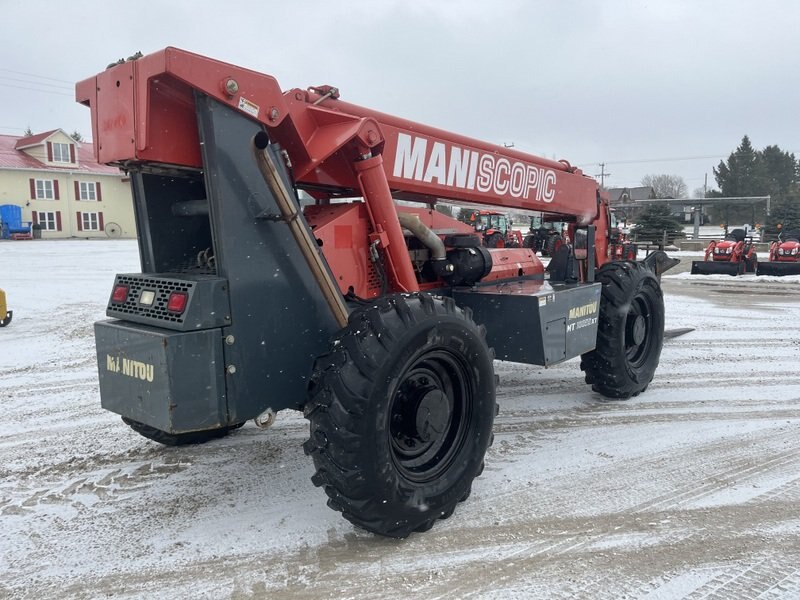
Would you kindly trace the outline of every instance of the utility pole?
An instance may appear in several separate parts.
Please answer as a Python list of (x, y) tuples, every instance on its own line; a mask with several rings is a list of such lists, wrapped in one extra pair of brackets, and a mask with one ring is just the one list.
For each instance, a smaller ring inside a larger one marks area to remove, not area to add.
[[(699, 240), (699, 229), (701, 224), (702, 218), (703, 208), (703, 204), (700, 204), (694, 208), (693, 239), (695, 240)], [(703, 198), (706, 198), (707, 194), (707, 172), (704, 178), (703, 194)]]
[(605, 172), (605, 163), (600, 163), (599, 165), (601, 168), (601, 172), (600, 174), (596, 174), (595, 177), (600, 177), (601, 181), (601, 187), (603, 188), (605, 187), (604, 182), (605, 177), (609, 176), (612, 174)]

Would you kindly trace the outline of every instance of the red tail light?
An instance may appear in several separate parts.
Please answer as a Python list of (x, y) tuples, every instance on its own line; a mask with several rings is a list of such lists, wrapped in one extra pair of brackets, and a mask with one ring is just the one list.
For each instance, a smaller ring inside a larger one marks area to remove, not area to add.
[(178, 314), (183, 313), (186, 307), (188, 299), (188, 295), (184, 292), (172, 292), (169, 297), (167, 305), (167, 311)]
[(122, 285), (117, 285), (114, 289), (112, 295), (112, 302), (120, 304), (125, 303), (127, 299), (129, 290), (128, 286)]

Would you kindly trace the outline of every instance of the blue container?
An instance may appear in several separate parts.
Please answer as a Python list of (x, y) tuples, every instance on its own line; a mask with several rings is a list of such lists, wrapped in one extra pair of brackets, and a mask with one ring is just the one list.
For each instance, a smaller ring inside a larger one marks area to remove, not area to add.
[(0, 205), (0, 236), (4, 239), (9, 239), (14, 233), (30, 233), (30, 223), (27, 222), (23, 224), (22, 219), (22, 210), (20, 206), (11, 204)]

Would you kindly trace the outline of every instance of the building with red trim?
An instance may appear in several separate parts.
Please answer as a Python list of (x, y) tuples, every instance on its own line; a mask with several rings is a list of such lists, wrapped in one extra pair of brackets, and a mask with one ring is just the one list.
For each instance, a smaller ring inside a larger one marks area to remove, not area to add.
[(61, 129), (24, 137), (0, 135), (0, 206), (12, 204), (22, 208), (22, 222), (39, 223), (43, 238), (76, 238), (136, 237), (136, 233), (132, 199), (129, 180), (119, 169), (99, 164), (94, 160), (93, 143), (77, 142)]

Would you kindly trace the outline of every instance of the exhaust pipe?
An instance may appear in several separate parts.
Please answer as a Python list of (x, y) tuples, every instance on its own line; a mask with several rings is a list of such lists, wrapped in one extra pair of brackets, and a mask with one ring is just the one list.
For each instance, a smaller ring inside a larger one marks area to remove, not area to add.
[(398, 212), (398, 218), (402, 227), (409, 230), (417, 239), (431, 251), (431, 264), (435, 273), (441, 276), (451, 275), (454, 270), (454, 266), (446, 259), (446, 249), (444, 244), (437, 234), (425, 225), (416, 214), (408, 213)]
[(268, 136), (263, 132), (259, 132), (254, 139), (254, 147), (258, 166), (264, 179), (274, 196), (282, 217), (287, 224), (301, 252), (320, 287), (321, 291), (337, 322), (340, 327), (346, 327), (348, 320), (348, 311), (337, 284), (333, 279), (320, 252), (317, 243), (299, 218), (299, 212), (292, 198), (293, 193), (288, 190), (279, 174), (278, 169), (267, 150), (269, 143)]

